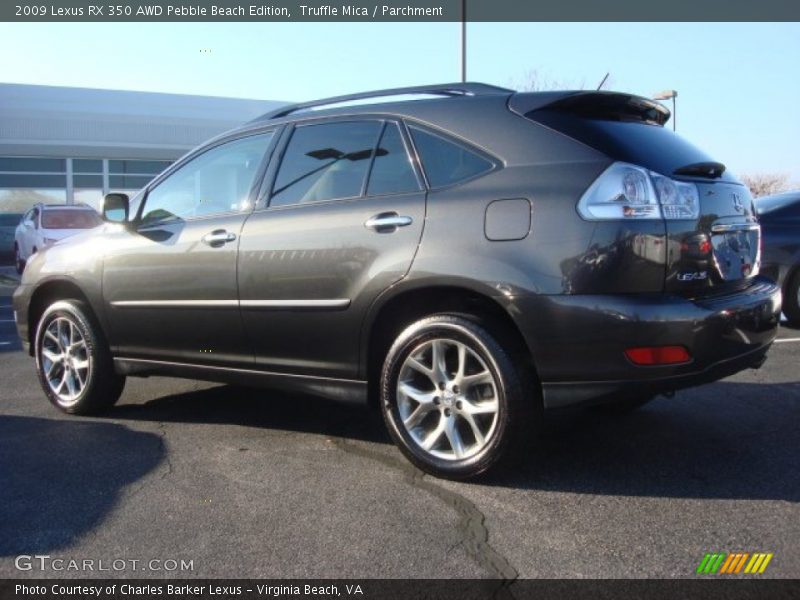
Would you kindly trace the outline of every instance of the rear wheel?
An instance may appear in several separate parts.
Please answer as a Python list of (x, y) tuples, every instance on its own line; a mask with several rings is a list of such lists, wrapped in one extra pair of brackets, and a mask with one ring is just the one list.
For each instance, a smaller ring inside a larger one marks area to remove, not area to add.
[(533, 418), (536, 399), (526, 369), (516, 366), (507, 352), (487, 329), (473, 321), (460, 316), (441, 314), (420, 320), (403, 331), (389, 350), (381, 376), (381, 396), (383, 415), (391, 436), (405, 456), (420, 469), (444, 478), (465, 479), (484, 473), (500, 461), (512, 457), (521, 441), (534, 435)]
[(795, 327), (800, 327), (800, 268), (796, 268), (794, 272), (789, 279), (785, 289), (783, 301), (783, 311), (789, 323)]
[(21, 275), (23, 273), (25, 266), (25, 262), (22, 258), (20, 250), (18, 243), (15, 242), (14, 247), (15, 262), (15, 266), (17, 273)]
[(41, 385), (51, 403), (64, 412), (75, 414), (94, 414), (113, 405), (121, 395), (126, 379), (114, 372), (112, 357), (102, 334), (86, 306), (76, 299), (53, 302), (44, 312), (39, 322), (36, 334), (35, 350), (37, 371)]

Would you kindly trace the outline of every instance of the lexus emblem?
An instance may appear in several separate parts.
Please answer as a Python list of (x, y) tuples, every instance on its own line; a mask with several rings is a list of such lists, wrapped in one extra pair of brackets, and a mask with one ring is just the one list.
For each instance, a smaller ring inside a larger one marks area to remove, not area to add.
[(734, 209), (738, 212), (744, 212), (744, 205), (740, 195), (736, 193), (732, 193), (732, 198)]

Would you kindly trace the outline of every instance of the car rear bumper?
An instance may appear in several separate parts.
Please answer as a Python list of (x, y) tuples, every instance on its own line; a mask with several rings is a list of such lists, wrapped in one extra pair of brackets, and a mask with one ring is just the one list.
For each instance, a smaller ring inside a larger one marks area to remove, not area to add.
[[(781, 308), (781, 292), (777, 284), (758, 277), (748, 288), (726, 295), (692, 299), (671, 295), (589, 295), (516, 297), (511, 309), (532, 351), (543, 390), (545, 406), (549, 408), (606, 401), (627, 394), (657, 394), (711, 382), (745, 369), (760, 366), (777, 333)], [(663, 366), (636, 366), (624, 355), (627, 348), (682, 345), (690, 352), (691, 360), (684, 364)]]

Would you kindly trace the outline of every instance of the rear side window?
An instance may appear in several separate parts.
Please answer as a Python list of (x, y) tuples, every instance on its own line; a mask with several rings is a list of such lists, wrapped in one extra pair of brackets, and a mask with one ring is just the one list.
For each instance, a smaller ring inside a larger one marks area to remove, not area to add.
[(490, 161), (458, 144), (436, 135), (415, 127), (411, 126), (412, 136), (424, 168), (430, 186), (435, 188), (450, 185), (476, 176), (492, 169), (493, 165)]
[(382, 124), (378, 121), (340, 122), (301, 126), (294, 130), (277, 175), (270, 206), (290, 205), (361, 196), (366, 177)]
[(392, 122), (387, 123), (378, 146), (369, 180), (367, 191), (368, 195), (380, 195), (418, 191), (420, 188), (409, 156), (403, 141), (398, 125)]

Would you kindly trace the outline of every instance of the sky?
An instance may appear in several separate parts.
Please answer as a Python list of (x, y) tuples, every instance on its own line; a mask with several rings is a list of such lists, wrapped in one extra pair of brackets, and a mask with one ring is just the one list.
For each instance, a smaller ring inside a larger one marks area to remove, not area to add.
[[(374, 89), (460, 80), (460, 23), (0, 23), (0, 82), (101, 88), (296, 101)], [(665, 89), (677, 90), (677, 131), (738, 174), (784, 173), (800, 187), (800, 82), (800, 23), (469, 23), (467, 37), (467, 79), (518, 88), (532, 71), (551, 86), (595, 88), (608, 71), (610, 78), (606, 88), (648, 96)]]

